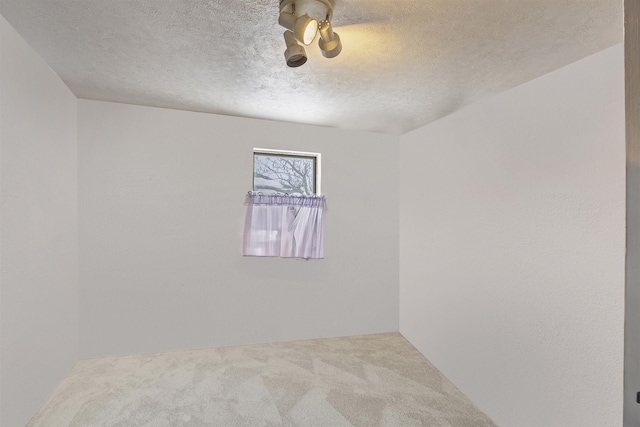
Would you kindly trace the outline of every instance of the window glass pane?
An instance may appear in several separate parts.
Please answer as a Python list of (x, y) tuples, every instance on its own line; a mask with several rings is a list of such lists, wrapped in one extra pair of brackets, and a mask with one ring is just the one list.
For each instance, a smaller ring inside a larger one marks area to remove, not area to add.
[(254, 191), (260, 192), (264, 194), (284, 194), (307, 196), (315, 194), (315, 157), (271, 155), (254, 153)]

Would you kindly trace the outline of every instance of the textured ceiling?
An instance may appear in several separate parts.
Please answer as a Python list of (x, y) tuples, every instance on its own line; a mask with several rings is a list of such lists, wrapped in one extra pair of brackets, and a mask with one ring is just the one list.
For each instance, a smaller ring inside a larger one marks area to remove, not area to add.
[(332, 24), (344, 43), (340, 57), (325, 60), (315, 43), (307, 47), (308, 63), (294, 70), (285, 66), (283, 30), (278, 24), (278, 0), (1, 0), (0, 12), (80, 98), (93, 99), (396, 134), (404, 133), (444, 116), (468, 104), (510, 88), (623, 41), (622, 0), (337, 0)]

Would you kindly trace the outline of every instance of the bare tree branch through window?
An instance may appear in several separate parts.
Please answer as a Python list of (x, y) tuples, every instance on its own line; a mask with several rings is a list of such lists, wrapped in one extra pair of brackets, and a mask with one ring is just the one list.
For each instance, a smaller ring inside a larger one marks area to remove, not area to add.
[(315, 166), (315, 159), (312, 157), (301, 157), (270, 155), (265, 155), (256, 153), (254, 156), (254, 190), (266, 194), (288, 194), (292, 195), (309, 196), (314, 194)]

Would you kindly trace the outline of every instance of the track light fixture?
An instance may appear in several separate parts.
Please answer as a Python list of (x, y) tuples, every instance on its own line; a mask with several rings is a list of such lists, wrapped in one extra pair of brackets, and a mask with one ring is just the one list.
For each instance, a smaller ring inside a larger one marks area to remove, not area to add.
[(316, 38), (316, 34), (320, 32), (319, 46), (325, 58), (333, 58), (339, 55), (342, 49), (340, 37), (333, 31), (331, 23), (335, 0), (280, 0), (280, 7), (279, 24), (287, 30), (284, 34), (286, 46), (285, 57), (288, 67), (297, 67), (303, 65), (307, 60), (305, 49), (298, 42), (308, 46)]
[(287, 48), (284, 55), (285, 55), (286, 62), (289, 67), (298, 67), (306, 63), (307, 59), (306, 53), (304, 47), (298, 44), (296, 40), (293, 32), (289, 31), (285, 31), (284, 34), (285, 41)]
[(318, 21), (305, 14), (305, 15), (298, 17), (291, 13), (281, 11), (279, 19), (279, 24), (290, 31), (296, 37), (294, 38), (305, 45), (309, 45), (315, 37), (318, 29)]
[(329, 20), (322, 20), (319, 25), (319, 30), (321, 38), (319, 41), (319, 46), (322, 52), (324, 57), (328, 58), (332, 58), (336, 56), (341, 52), (342, 46), (339, 36), (333, 32), (331, 24)]

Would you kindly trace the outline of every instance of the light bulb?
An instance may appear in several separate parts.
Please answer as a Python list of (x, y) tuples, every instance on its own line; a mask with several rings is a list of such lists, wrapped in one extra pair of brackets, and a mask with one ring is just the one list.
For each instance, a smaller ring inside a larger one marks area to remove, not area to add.
[(318, 23), (315, 19), (310, 19), (307, 23), (306, 27), (304, 31), (304, 34), (302, 42), (306, 45), (309, 45), (314, 39), (317, 33), (318, 27)]

